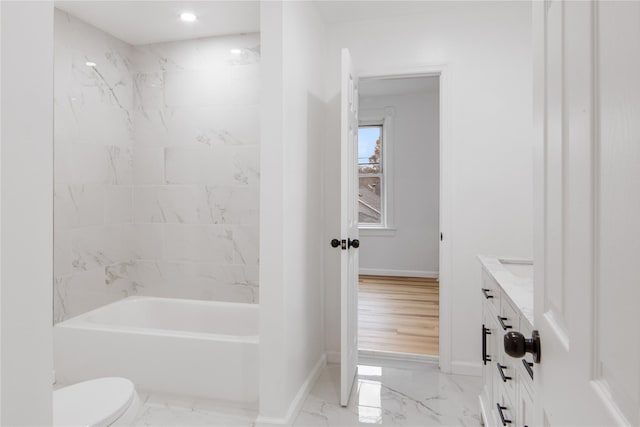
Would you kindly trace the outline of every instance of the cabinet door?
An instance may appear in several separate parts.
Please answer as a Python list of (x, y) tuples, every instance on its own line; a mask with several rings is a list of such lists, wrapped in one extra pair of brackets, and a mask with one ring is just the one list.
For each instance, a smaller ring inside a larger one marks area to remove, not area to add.
[(482, 327), (483, 351), (483, 364), (482, 366), (484, 390), (485, 395), (490, 399), (489, 404), (493, 403), (492, 395), (493, 391), (492, 389), (493, 375), (492, 369), (493, 367), (493, 361), (498, 359), (494, 346), (494, 335), (498, 333), (495, 327), (495, 323), (493, 319), (492, 312), (485, 302), (483, 305), (483, 323)]
[(519, 427), (534, 427), (533, 412), (534, 408), (533, 404), (533, 400), (530, 392), (521, 380), (519, 387), (518, 393), (517, 416), (517, 421), (516, 425)]
[(513, 426), (515, 421), (516, 410), (505, 390), (504, 387), (496, 387), (497, 393), (495, 393), (496, 401), (492, 409), (495, 415), (496, 422), (495, 425), (506, 427), (509, 426)]
[(492, 312), (489, 324), (490, 325), (492, 334), (490, 336), (492, 356), (491, 361), (487, 366), (488, 368), (488, 374), (491, 378), (492, 383), (491, 406), (491, 412), (494, 416), (494, 425), (499, 424), (499, 419), (495, 410), (496, 408), (496, 404), (503, 399), (504, 387), (497, 368), (501, 358), (503, 343), (503, 331), (497, 321), (497, 316)]
[(518, 368), (517, 364), (522, 362), (518, 359), (511, 357), (504, 352), (503, 336), (508, 332), (516, 332), (520, 331), (519, 324), (520, 326), (519, 315), (516, 310), (505, 295), (501, 301), (500, 321), (500, 337), (498, 341), (500, 357), (497, 361), (498, 365), (496, 369), (498, 373), (498, 379), (508, 395), (514, 402), (516, 398), (516, 394), (518, 378)]

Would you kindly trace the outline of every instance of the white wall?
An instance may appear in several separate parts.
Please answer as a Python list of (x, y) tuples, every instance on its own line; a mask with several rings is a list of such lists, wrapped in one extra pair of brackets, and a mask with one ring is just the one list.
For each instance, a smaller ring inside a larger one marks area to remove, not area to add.
[(1, 97), (0, 110), (1, 205), (0, 246), (0, 424), (8, 426), (40, 426), (51, 425), (52, 409), (52, 327), (53, 191), (53, 2), (0, 2)]
[(389, 96), (360, 97), (360, 118), (390, 106), (394, 111), (391, 133), (387, 137), (387, 151), (392, 151), (392, 163), (387, 171), (393, 175), (393, 187), (388, 190), (394, 194), (393, 203), (395, 233), (391, 235), (368, 235), (366, 230), (360, 230), (360, 274), (378, 274), (437, 277), (439, 260), (439, 90)]
[[(409, 70), (417, 66), (446, 64), (451, 91), (442, 95), (449, 98), (450, 129), (445, 130), (449, 136), (450, 187), (451, 215), (443, 232), (446, 240), (440, 249), (450, 251), (451, 268), (445, 285), (452, 296), (451, 367), (456, 372), (479, 373), (478, 350), (481, 344), (478, 329), (481, 319), (479, 292), (480, 269), (475, 254), (501, 254), (532, 257), (531, 72), (531, 5), (527, 2), (475, 3), (460, 4), (433, 14), (391, 18), (374, 22), (342, 22), (329, 26), (330, 42), (327, 59), (329, 100), (339, 93), (340, 47), (350, 48), (355, 65), (361, 74), (382, 74)], [(333, 271), (326, 269), (327, 294), (326, 298), (327, 348), (331, 353), (339, 351), (339, 287)], [(337, 150), (330, 137), (327, 144), (325, 183), (327, 190), (336, 188), (334, 163)], [(328, 223), (327, 238), (339, 231), (335, 206), (336, 195), (328, 191), (325, 203)], [(332, 102), (332, 118), (338, 117)], [(339, 122), (332, 120), (331, 127), (337, 127)]]
[(324, 361), (322, 240), (322, 149), (325, 111), (323, 66), (325, 37), (324, 26), (311, 2), (261, 2), (261, 24), (263, 55), (262, 69), (263, 77), (261, 133), (261, 158), (260, 281), (260, 423), (285, 423), (291, 421)]

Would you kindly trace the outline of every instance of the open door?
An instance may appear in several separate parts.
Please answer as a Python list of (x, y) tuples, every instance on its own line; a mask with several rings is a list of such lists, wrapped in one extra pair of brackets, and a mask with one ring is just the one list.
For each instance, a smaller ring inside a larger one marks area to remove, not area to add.
[(342, 53), (341, 84), (341, 142), (340, 153), (341, 157), (340, 222), (341, 239), (340, 243), (341, 255), (340, 267), (341, 295), (341, 394), (340, 401), (342, 406), (347, 406), (353, 385), (357, 369), (358, 347), (357, 343), (358, 251), (359, 243), (358, 239), (357, 180), (358, 104), (358, 77), (354, 73), (349, 51), (343, 48)]
[(640, 51), (637, 46), (640, 35), (640, 2), (565, 2), (549, 1), (533, 2), (536, 141), (535, 148), (535, 327), (540, 333), (541, 359), (536, 369), (536, 389), (537, 425), (552, 426), (581, 425), (640, 425), (640, 312), (637, 307), (640, 300), (640, 128)]

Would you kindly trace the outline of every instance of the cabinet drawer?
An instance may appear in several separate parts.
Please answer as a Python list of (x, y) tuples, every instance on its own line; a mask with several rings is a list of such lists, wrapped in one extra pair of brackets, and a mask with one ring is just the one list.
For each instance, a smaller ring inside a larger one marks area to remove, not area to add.
[(496, 313), (500, 313), (500, 307), (501, 293), (500, 288), (493, 278), (485, 271), (483, 269), (482, 274), (482, 287), (481, 289), (483, 297), (483, 300), (489, 303), (488, 305), (492, 307)]
[(528, 388), (521, 384), (520, 385), (518, 394), (517, 415), (517, 425), (524, 427), (533, 427), (533, 414), (534, 408), (532, 395)]
[(516, 400), (517, 383), (519, 378), (519, 369), (517, 364), (521, 363), (519, 359), (513, 358), (504, 352), (504, 336), (507, 332), (514, 331), (519, 331), (519, 317), (518, 313), (507, 298), (503, 296), (501, 300), (501, 307), (500, 314), (497, 318), (500, 328), (499, 353), (500, 353), (499, 366), (496, 366), (499, 375), (498, 378), (502, 382), (505, 392), (513, 402)]
[(504, 392), (502, 389), (497, 395), (496, 403), (494, 407), (495, 413), (495, 418), (497, 422), (498, 426), (514, 426), (516, 421), (515, 417), (516, 409), (512, 404), (510, 399)]
[[(519, 382), (519, 373), (517, 363), (520, 363), (519, 359), (515, 359), (506, 354), (502, 351), (500, 354), (500, 359), (495, 367), (497, 375), (494, 378), (494, 380), (500, 382), (505, 392), (512, 401), (515, 401), (518, 382)], [(503, 345), (502, 341), (499, 345)]]
[(500, 317), (499, 322), (503, 329), (505, 333), (511, 331), (519, 331), (519, 317), (518, 313), (511, 303), (506, 297), (501, 298)]
[[(533, 388), (533, 380), (535, 377), (535, 366), (533, 362), (533, 357), (530, 353), (526, 353), (524, 357), (518, 360), (518, 368), (520, 369), (522, 381), (531, 389)], [(532, 336), (532, 330), (527, 321), (521, 320), (520, 325), (520, 332), (526, 337)]]

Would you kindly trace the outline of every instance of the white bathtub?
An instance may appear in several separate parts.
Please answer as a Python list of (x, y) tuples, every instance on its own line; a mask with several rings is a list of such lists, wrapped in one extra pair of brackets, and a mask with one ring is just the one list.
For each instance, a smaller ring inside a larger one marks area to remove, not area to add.
[(54, 325), (54, 363), (57, 382), (67, 384), (104, 376), (123, 376), (133, 381), (138, 389), (204, 398), (244, 402), (256, 402), (258, 397), (258, 305), (249, 304), (187, 300), (149, 297), (130, 297)]

